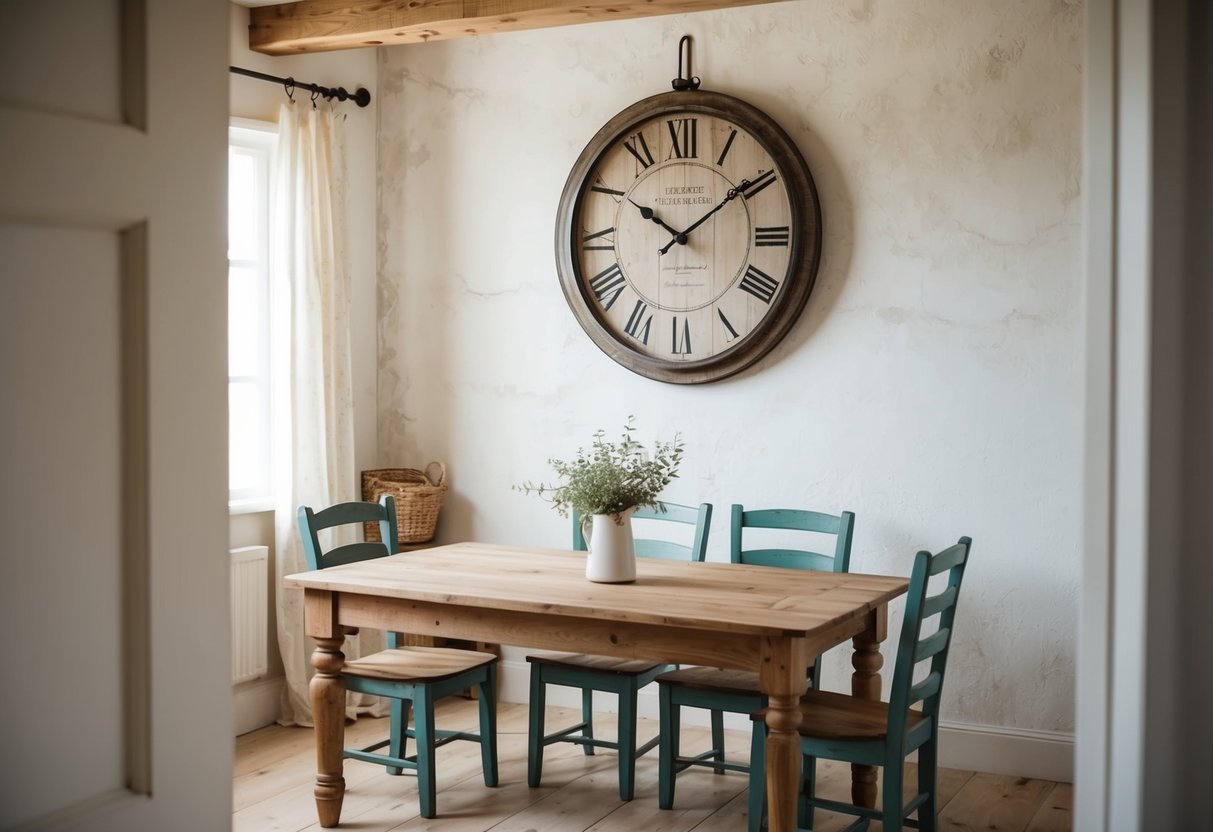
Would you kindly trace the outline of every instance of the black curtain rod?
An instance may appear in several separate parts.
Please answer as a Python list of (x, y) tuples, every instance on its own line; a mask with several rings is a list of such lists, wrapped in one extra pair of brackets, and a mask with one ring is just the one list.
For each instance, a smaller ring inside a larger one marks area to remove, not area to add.
[(298, 82), (292, 77), (284, 78), (256, 71), (233, 66), (228, 66), (231, 73), (276, 83), (283, 85), (288, 95), (292, 94), (294, 89), (301, 89), (309, 91), (316, 95), (323, 96), (327, 101), (335, 98), (339, 101), (353, 100), (359, 107), (365, 107), (369, 105), (371, 98), (369, 91), (359, 86), (356, 92), (351, 94), (343, 87), (329, 88), (320, 85)]

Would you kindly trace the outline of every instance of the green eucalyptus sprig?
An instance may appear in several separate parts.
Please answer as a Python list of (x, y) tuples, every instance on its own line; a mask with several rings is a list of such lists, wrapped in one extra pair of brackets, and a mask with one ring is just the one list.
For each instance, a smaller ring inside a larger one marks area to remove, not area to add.
[(589, 451), (579, 448), (576, 458), (570, 461), (550, 458), (549, 463), (562, 482), (558, 484), (525, 482), (512, 488), (527, 494), (535, 494), (551, 503), (566, 518), (571, 507), (584, 516), (604, 514), (617, 516), (631, 508), (645, 506), (658, 507), (657, 496), (677, 475), (685, 446), (677, 433), (671, 442), (655, 443), (650, 454), (634, 436), (634, 416), (629, 416), (619, 442), (608, 441), (603, 430), (596, 431)]

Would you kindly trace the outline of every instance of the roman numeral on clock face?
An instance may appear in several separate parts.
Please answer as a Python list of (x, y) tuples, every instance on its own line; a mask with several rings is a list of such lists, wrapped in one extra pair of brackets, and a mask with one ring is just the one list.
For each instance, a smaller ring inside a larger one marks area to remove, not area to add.
[(750, 264), (739, 285), (739, 288), (769, 305), (780, 283), (774, 278)]
[(771, 246), (788, 247), (790, 238), (790, 230), (788, 226), (783, 226), (779, 227), (755, 227), (755, 246)]
[(697, 119), (693, 118), (669, 119), (667, 123), (671, 139), (671, 152), (667, 159), (674, 158), (697, 158)]
[(626, 280), (618, 263), (616, 263), (589, 279), (589, 285), (597, 300), (602, 305), (604, 310), (609, 310), (617, 300), (626, 285)]
[(594, 180), (589, 189), (592, 192), (604, 194), (609, 196), (617, 203), (621, 202), (626, 192), (607, 186), (601, 175), (597, 175)]
[(583, 250), (598, 250), (613, 251), (615, 247), (612, 240), (606, 238), (615, 232), (614, 226), (601, 231), (588, 234), (583, 237)]
[(741, 189), (741, 193), (747, 200), (751, 199), (771, 184), (776, 181), (776, 175), (774, 170), (768, 170), (756, 179), (750, 182)]
[(740, 336), (722, 310), (717, 309), (719, 319), (724, 326), (728, 334), (726, 337), (726, 342), (731, 342)]
[(594, 192), (606, 194), (618, 198), (624, 196), (625, 192), (613, 189), (601, 184), (596, 184), (591, 186), (590, 190)]
[(717, 166), (722, 166), (730, 150), (738, 132), (735, 128), (731, 130), (722, 150), (716, 163)]
[(690, 355), (692, 351), (689, 327), (689, 319), (685, 318), (683, 319), (681, 339), (679, 329), (679, 319), (675, 315), (672, 320), (672, 354), (679, 355)]
[(647, 346), (653, 314), (651, 313), (646, 314), (649, 306), (642, 300), (638, 300), (625, 326), (625, 332), (630, 336), (639, 340)]
[(640, 167), (637, 171), (637, 175), (654, 164), (655, 160), (642, 133), (636, 133), (629, 139), (623, 142), (623, 146), (634, 156)]

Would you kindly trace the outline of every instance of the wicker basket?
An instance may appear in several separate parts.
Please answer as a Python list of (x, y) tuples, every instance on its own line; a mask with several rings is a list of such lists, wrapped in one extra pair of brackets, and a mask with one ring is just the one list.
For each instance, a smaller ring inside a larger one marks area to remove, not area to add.
[[(366, 470), (361, 473), (362, 497), (364, 501), (375, 502), (385, 493), (394, 497), (396, 506), (398, 542), (402, 545), (425, 543), (433, 538), (438, 517), (447, 487), (445, 466), (440, 462), (431, 462), (424, 471), (404, 468)], [(381, 541), (378, 523), (365, 523), (365, 541)]]

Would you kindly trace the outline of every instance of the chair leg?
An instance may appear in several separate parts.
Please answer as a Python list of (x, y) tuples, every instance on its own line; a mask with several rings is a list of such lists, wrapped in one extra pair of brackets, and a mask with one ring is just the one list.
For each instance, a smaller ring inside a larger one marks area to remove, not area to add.
[(630, 690), (619, 692), (618, 736), (619, 774), (619, 790), (621, 801), (632, 801), (634, 791), (636, 756), (636, 736), (637, 726), (636, 719), (637, 699), (638, 691), (634, 685)]
[(932, 739), (918, 749), (918, 791), (927, 795), (925, 802), (917, 810), (919, 829), (923, 832), (936, 832), (938, 826), (936, 796), (937, 788), (937, 743), (936, 739)]
[(436, 814), (435, 748), (434, 704), (428, 687), (420, 686), (415, 703), (415, 736), (417, 748), (418, 791), (421, 817), (434, 818)]
[(668, 810), (672, 808), (674, 799), (677, 760), (680, 749), (680, 706), (673, 704), (672, 687), (660, 683), (659, 688), (659, 792), (659, 808)]
[(483, 774), (485, 785), (489, 787), (498, 786), (498, 760), (496, 739), (497, 723), (496, 694), (496, 662), (488, 666), (485, 681), (478, 684), (480, 746), (481, 750)]
[(537, 788), (540, 784), (543, 761), (544, 745), (546, 685), (543, 681), (539, 667), (532, 663), (530, 680), (528, 743), (528, 768), (527, 781), (530, 788)]
[(766, 811), (765, 766), (766, 740), (766, 726), (760, 722), (753, 722), (752, 731), (749, 770), (748, 819), (747, 832), (760, 832), (764, 824)]
[(812, 829), (815, 805), (813, 801), (815, 794), (816, 757), (803, 756), (802, 760), (803, 774), (803, 783), (798, 802), (798, 825), (804, 828)]
[[(392, 757), (404, 758), (407, 751), (407, 733), (411, 704), (408, 700), (392, 699), (390, 703), (390, 735), (389, 752)], [(400, 775), (403, 771), (400, 767), (386, 766), (387, 772), (392, 775)]]
[[(718, 761), (723, 763), (725, 760), (725, 739), (723, 723), (723, 712), (719, 710), (712, 710), (710, 714), (711, 726), (712, 746), (716, 753), (715, 757)], [(714, 767), (714, 771), (717, 775), (721, 775), (725, 774), (725, 769), (721, 767)]]
[[(582, 736), (588, 739), (594, 739), (593, 726), (593, 691), (589, 688), (582, 688), (582, 719), (583, 725)], [(594, 746), (586, 744), (582, 746), (584, 754), (588, 756), (594, 755)]]
[(887, 760), (883, 768), (882, 799), (881, 803), (882, 813), (881, 823), (883, 832), (902, 832), (903, 825), (902, 807), (903, 803), (904, 762), (900, 757), (895, 760)]

